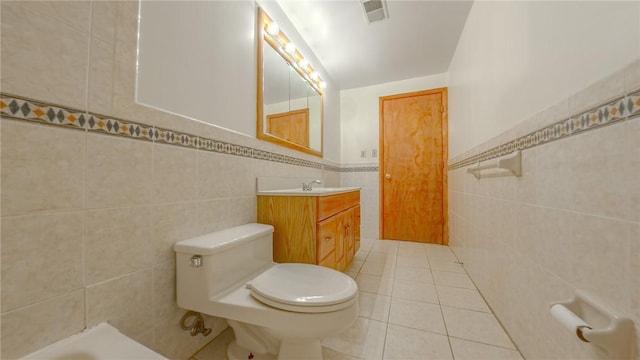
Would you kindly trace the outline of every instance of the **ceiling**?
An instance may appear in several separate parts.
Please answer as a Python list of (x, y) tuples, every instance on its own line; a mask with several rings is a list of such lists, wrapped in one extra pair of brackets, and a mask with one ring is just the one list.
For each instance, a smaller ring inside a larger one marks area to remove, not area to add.
[(340, 89), (348, 89), (424, 76), (446, 72), (457, 45), (458, 41), (473, 1), (450, 0), (446, 1), (416, 0), (412, 1), (387, 0), (388, 18), (378, 22), (368, 23), (360, 0), (278, 0), (279, 5), (318, 58), (333, 80)]

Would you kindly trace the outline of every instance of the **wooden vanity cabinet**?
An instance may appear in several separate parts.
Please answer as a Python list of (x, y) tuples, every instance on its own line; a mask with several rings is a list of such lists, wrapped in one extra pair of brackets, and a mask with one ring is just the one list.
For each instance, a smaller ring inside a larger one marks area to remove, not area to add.
[(279, 263), (293, 262), (317, 264), (342, 271), (350, 264), (360, 245), (360, 195), (359, 190), (331, 195), (306, 196), (272, 195), (258, 195), (258, 223), (274, 225), (274, 236), (273, 249), (274, 261)]

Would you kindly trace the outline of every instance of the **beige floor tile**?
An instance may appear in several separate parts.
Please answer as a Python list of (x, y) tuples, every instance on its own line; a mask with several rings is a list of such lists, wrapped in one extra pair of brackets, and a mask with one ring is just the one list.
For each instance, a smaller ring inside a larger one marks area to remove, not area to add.
[(393, 298), (392, 300), (389, 318), (389, 323), (402, 326), (442, 334), (447, 335), (441, 310), (439, 305), (396, 298)]
[(491, 312), (491, 311), (478, 291), (470, 289), (441, 286), (437, 285), (438, 297), (441, 305), (461, 308), (485, 312)]
[[(362, 358), (349, 355), (326, 347), (323, 347), (322, 350), (324, 360), (362, 360)], [(203, 360), (205, 359), (200, 359)]]
[(359, 272), (363, 274), (366, 274), (387, 277), (394, 277), (395, 267), (393, 264), (388, 264), (369, 261), (371, 260), (366, 260), (362, 266)]
[(442, 308), (449, 336), (476, 341), (482, 343), (514, 349), (516, 349), (493, 314), (442, 306)]
[(523, 358), (517, 350), (512, 350), (465, 340), (454, 338), (450, 338), (450, 341), (454, 356), (456, 360), (522, 360)]
[(397, 260), (397, 264), (399, 265), (424, 268), (429, 268), (429, 263), (426, 256), (418, 255), (420, 256), (404, 256), (398, 255)]
[(433, 270), (432, 272), (434, 279), (435, 284), (439, 285), (471, 289), (476, 289), (475, 286), (467, 274)]
[(360, 311), (359, 316), (374, 320), (387, 322), (389, 318), (389, 312), (391, 304), (391, 297), (383, 295), (376, 294), (360, 291), (359, 294), (359, 305)]
[(372, 262), (382, 263), (390, 265), (395, 265), (396, 263), (396, 259), (397, 255), (394, 253), (382, 252), (372, 251), (368, 253), (368, 254), (365, 261)]
[(344, 273), (349, 276), (355, 280), (358, 274), (359, 273), (355, 272), (345, 271)]
[(409, 360), (414, 359), (418, 360), (431, 359), (453, 359), (448, 340), (446, 336), (431, 333), (419, 330), (407, 328), (390, 324), (388, 327), (384, 353), (384, 360), (390, 360), (394, 359), (401, 360)]
[(447, 246), (431, 244), (425, 244), (427, 252), (427, 255), (430, 261), (455, 261), (457, 260), (455, 256), (451, 250)]
[(436, 260), (434, 261), (430, 261), (430, 266), (432, 270), (452, 272), (461, 273), (467, 273), (462, 265), (462, 264), (456, 261), (444, 260)]
[(353, 356), (369, 360), (381, 359), (385, 342), (386, 330), (387, 325), (386, 323), (359, 317), (356, 321), (350, 328), (335, 336), (323, 339), (322, 344), (324, 347)]
[(435, 286), (433, 284), (423, 283), (401, 280), (396, 280), (394, 283), (392, 296), (405, 299), (437, 304), (438, 302)]
[(389, 240), (376, 240), (371, 248), (371, 252), (380, 252), (392, 254), (397, 254), (398, 250), (398, 243), (397, 241)]
[(433, 283), (431, 272), (428, 268), (420, 268), (408, 266), (403, 265), (399, 263), (396, 267), (395, 276), (394, 278), (397, 280), (404, 280), (417, 282), (428, 283)]
[(364, 261), (354, 259), (345, 270), (345, 272), (355, 272), (355, 273), (359, 272), (364, 262)]
[(383, 295), (391, 295), (393, 288), (394, 279), (390, 277), (384, 277), (360, 273), (355, 279), (358, 285), (359, 290), (367, 292), (375, 293)]

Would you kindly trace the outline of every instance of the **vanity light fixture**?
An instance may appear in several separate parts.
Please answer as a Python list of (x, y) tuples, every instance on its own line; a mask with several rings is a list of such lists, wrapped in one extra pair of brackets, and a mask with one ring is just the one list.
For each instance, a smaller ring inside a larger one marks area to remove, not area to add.
[(262, 12), (263, 18), (264, 28), (262, 29), (263, 37), (281, 56), (288, 60), (290, 64), (294, 64), (292, 67), (304, 78), (308, 79), (310, 84), (319, 94), (323, 93), (322, 89), (326, 88), (326, 84), (314, 69), (296, 48), (293, 42), (290, 41), (282, 32), (276, 22), (275, 22), (264, 12)]
[(290, 54), (295, 55), (295, 52), (296, 48), (294, 44), (295, 43), (290, 42), (285, 45), (285, 51), (289, 53)]
[(267, 28), (266, 30), (268, 34), (272, 36), (276, 36), (279, 32), (279, 27), (276, 22), (272, 22), (267, 26)]

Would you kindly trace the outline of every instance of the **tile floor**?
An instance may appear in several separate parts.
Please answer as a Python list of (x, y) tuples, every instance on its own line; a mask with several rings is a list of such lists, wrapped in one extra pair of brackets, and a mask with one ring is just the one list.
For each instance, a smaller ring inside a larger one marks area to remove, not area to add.
[[(345, 272), (357, 281), (359, 288), (360, 315), (351, 328), (333, 337), (322, 340), (326, 360), (435, 359), (477, 360), (482, 359), (523, 359), (449, 248), (445, 246), (388, 240), (363, 240), (361, 246), (352, 263)], [(226, 346), (233, 338), (233, 333), (228, 329), (193, 357), (197, 360), (225, 359)]]

